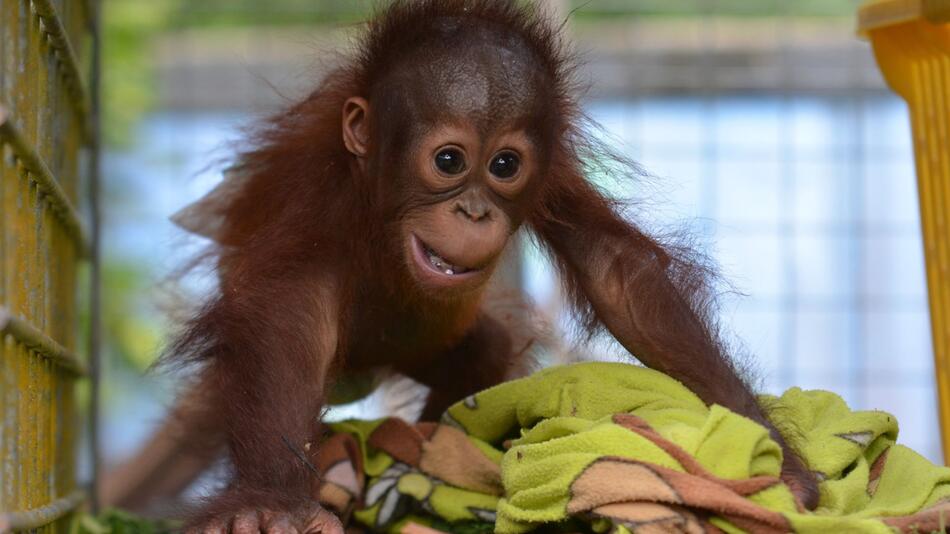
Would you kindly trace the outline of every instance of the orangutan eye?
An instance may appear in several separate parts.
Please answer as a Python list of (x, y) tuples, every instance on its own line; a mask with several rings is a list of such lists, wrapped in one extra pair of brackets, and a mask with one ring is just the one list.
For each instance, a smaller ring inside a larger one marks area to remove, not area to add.
[(509, 179), (516, 175), (520, 167), (520, 159), (516, 153), (509, 151), (502, 151), (494, 157), (489, 165), (489, 170), (491, 174), (500, 179)]
[(441, 172), (447, 175), (456, 175), (462, 173), (466, 168), (465, 158), (462, 152), (457, 148), (449, 147), (441, 150), (435, 155), (435, 166)]

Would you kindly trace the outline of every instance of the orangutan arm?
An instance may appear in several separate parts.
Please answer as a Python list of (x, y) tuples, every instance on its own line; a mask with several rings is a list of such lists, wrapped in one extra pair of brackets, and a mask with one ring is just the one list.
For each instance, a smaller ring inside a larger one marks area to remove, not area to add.
[[(210, 413), (219, 419), (235, 475), (228, 489), (214, 498), (190, 524), (201, 532), (258, 531), (280, 531), (281, 525), (298, 527), (336, 521), (321, 510), (312, 497), (317, 474), (309, 459), (319, 439), (319, 422), (329, 372), (338, 348), (338, 301), (327, 279), (306, 273), (275, 270), (270, 275), (254, 277), (255, 284), (245, 284), (240, 272), (229, 272), (222, 284), (221, 296), (199, 316), (179, 341), (180, 347), (198, 352), (193, 357), (204, 361), (200, 384), (206, 387)], [(329, 526), (325, 532), (339, 531), (339, 524)]]
[(672, 251), (619, 216), (609, 201), (579, 177), (560, 196), (556, 193), (548, 197), (546, 209), (558, 216), (541, 218), (533, 223), (535, 230), (552, 251), (564, 274), (569, 288), (580, 306), (588, 305), (594, 316), (628, 351), (649, 367), (663, 372), (680, 381), (708, 404), (720, 404), (765, 426), (784, 451), (783, 477), (808, 508), (817, 504), (817, 489), (813, 477), (771, 421), (721, 343), (713, 314), (709, 272), (702, 262), (681, 251)]

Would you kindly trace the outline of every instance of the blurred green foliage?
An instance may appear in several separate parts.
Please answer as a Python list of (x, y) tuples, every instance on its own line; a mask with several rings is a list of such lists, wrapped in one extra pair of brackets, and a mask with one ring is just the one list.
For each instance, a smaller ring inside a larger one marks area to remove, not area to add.
[(128, 147), (131, 129), (144, 112), (151, 109), (155, 99), (152, 69), (149, 64), (151, 56), (150, 49), (155, 37), (168, 29), (170, 16), (178, 1), (174, 0), (104, 0), (102, 16), (103, 63), (102, 78), (102, 90), (104, 133), (106, 143), (113, 147)]
[(151, 300), (151, 278), (144, 270), (144, 266), (135, 264), (110, 261), (104, 265), (103, 278), (106, 282), (103, 306), (110, 312), (103, 317), (104, 338), (109, 340), (110, 359), (129, 362), (137, 372), (147, 369), (153, 362), (161, 344), (163, 333), (158, 325), (149, 320), (148, 310), (154, 309), (154, 304)]
[[(145, 372), (154, 361), (162, 342), (164, 331), (153, 319), (156, 313), (149, 313), (155, 308), (150, 290), (152, 286), (152, 278), (146, 266), (107, 255), (102, 267), (103, 284), (102, 297), (103, 314), (102, 321), (105, 360), (119, 364), (136, 373)], [(81, 302), (79, 306), (82, 338), (77, 345), (86, 347), (89, 319), (87, 302)], [(88, 283), (88, 272), (83, 272), (79, 279), (84, 283)], [(84, 298), (89, 292), (85, 286), (80, 293)]]
[(573, 10), (574, 17), (580, 20), (593, 20), (623, 16), (634, 17), (638, 16), (687, 17), (711, 15), (743, 17), (768, 17), (788, 14), (803, 17), (853, 16), (860, 0), (572, 0), (568, 3)]
[(79, 513), (74, 516), (68, 529), (69, 534), (161, 534), (177, 532), (180, 528), (179, 524), (173, 521), (149, 519), (142, 518), (124, 511), (113, 509), (102, 511), (98, 516), (86, 513)]
[(180, 2), (172, 18), (172, 23), (179, 27), (228, 27), (254, 25), (310, 25), (352, 23), (362, 20), (373, 8), (378, 3), (364, 0), (280, 0), (263, 3), (258, 0), (204, 0), (199, 2), (193, 1)]
[[(187, 27), (204, 26), (332, 24), (358, 22), (384, 1), (357, 0), (280, 0), (264, 4), (256, 0), (206, 0), (199, 2), (181, 2), (175, 11), (171, 21), (177, 26)], [(730, 16), (770, 16), (786, 13), (802, 16), (851, 16), (859, 2), (854, 0), (600, 0), (569, 0), (566, 5), (579, 20), (593, 20), (626, 16), (693, 16), (711, 14)]]
[[(142, 114), (152, 109), (155, 103), (154, 74), (150, 67), (151, 47), (159, 35), (184, 29), (262, 26), (347, 25), (360, 21), (377, 6), (385, 4), (387, 0), (217, 0), (104, 0), (104, 65), (103, 82), (106, 141), (113, 147), (127, 146), (131, 127)], [(595, 24), (601, 20), (615, 20), (619, 17), (688, 17), (708, 15), (746, 17), (768, 17), (786, 14), (801, 17), (851, 17), (860, 1), (853, 0), (569, 0), (566, 5), (577, 22)]]

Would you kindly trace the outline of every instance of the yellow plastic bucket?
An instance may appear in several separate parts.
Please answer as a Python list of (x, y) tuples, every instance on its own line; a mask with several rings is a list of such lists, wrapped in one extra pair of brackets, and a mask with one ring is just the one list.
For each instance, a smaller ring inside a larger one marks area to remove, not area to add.
[(907, 102), (911, 117), (929, 295), (942, 445), (945, 463), (950, 464), (950, 0), (875, 0), (862, 5), (858, 15), (858, 31), (871, 41), (878, 65), (889, 86)]

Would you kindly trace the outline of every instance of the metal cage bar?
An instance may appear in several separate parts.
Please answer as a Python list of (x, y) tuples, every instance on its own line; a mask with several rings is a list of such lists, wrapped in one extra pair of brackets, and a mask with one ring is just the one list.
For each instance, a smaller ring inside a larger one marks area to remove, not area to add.
[[(79, 66), (79, 61), (74, 48), (69, 39), (61, 18), (58, 15), (55, 7), (50, 0), (32, 0), (33, 9), (42, 19), (44, 23), (43, 27), (55, 51), (56, 58), (60, 61), (65, 75), (68, 88), (74, 93), (73, 102), (76, 106), (78, 111), (85, 116), (88, 112), (89, 106), (89, 93)], [(84, 123), (89, 126), (89, 120)]]
[(57, 342), (29, 323), (10, 314), (8, 310), (0, 306), (0, 334), (12, 336), (15, 340), (43, 357), (47, 358), (62, 368), (80, 377), (86, 376), (88, 372), (81, 360)]
[[(75, 388), (78, 380), (96, 372), (98, 366), (93, 354), (87, 363), (77, 356), (80, 292), (86, 288), (78, 284), (79, 265), (89, 259), (96, 272), (97, 232), (87, 233), (87, 224), (95, 224), (93, 192), (97, 186), (97, 99), (98, 63), (90, 58), (92, 45), (98, 46), (98, 0), (3, 0), (0, 15), (0, 531), (64, 532), (73, 511), (90, 497), (77, 481), (77, 439), (82, 429)], [(90, 315), (99, 313), (90, 296)], [(90, 342), (89, 350), (95, 353), (97, 345)]]
[(85, 491), (77, 490), (67, 496), (57, 499), (44, 506), (31, 510), (9, 513), (0, 517), (0, 529), (5, 528), (12, 530), (25, 530), (36, 529), (52, 523), (80, 505), (86, 498)]
[(0, 140), (9, 144), (13, 151), (14, 157), (22, 160), (25, 166), (31, 173), (33, 178), (50, 198), (56, 213), (74, 238), (76, 245), (84, 256), (88, 250), (87, 231), (78, 212), (46, 164), (37, 154), (9, 119), (9, 115), (4, 107), (0, 104)]

